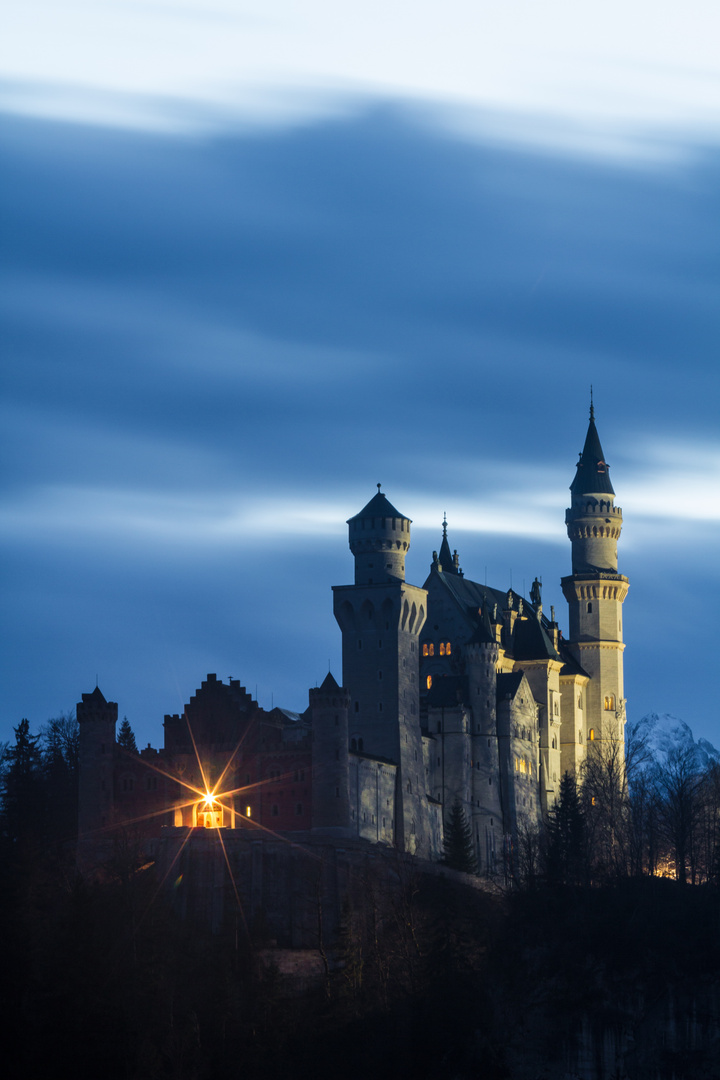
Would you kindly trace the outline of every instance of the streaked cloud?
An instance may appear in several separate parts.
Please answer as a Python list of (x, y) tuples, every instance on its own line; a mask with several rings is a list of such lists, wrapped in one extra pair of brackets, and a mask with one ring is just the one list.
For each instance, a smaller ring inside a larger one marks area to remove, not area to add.
[[(175, 135), (11, 119), (4, 124), (2, 149), (6, 210), (1, 299), (3, 320), (2, 489), (4, 624), (8, 672), (0, 695), (6, 726), (27, 714), (34, 724), (71, 705), (95, 678), (136, 724), (151, 726), (210, 670), (255, 681), (289, 706), (303, 708), (306, 685), (339, 664), (339, 637), (331, 616), (330, 585), (353, 580), (343, 523), (373, 495), (377, 481), (414, 523), (408, 575), (421, 584), (438, 543), (443, 510), (467, 575), (504, 587), (543, 575), (547, 603), (563, 608), (559, 580), (570, 567), (563, 517), (594, 383), (599, 428), (625, 518), (620, 565), (633, 579), (626, 620), (631, 707), (674, 711), (696, 727), (711, 713), (701, 679), (688, 689), (685, 671), (657, 671), (658, 644), (670, 612), (685, 612), (715, 577), (718, 510), (717, 345), (720, 317), (715, 298), (720, 237), (719, 154), (701, 143), (683, 158), (646, 159), (640, 167), (457, 135), (418, 109), (387, 102), (304, 126)], [(713, 623), (701, 613), (696, 664), (710, 668), (714, 657)]]
[(214, 4), (71, 0), (60, 6), (48, 0), (28, 0), (8, 13), (0, 62), (7, 107), (41, 115), (149, 126), (191, 129), (251, 117), (270, 124), (326, 115), (331, 101), (361, 95), (535, 115), (534, 139), (547, 118), (581, 119), (585, 134), (594, 123), (714, 134), (720, 112), (720, 84), (716, 43), (720, 34), (718, 8), (708, 0), (690, 0), (683, 6), (645, 0), (609, 0), (600, 10), (556, 0), (537, 5), (511, 0), (502, 5), (453, 0), (439, 8), (426, 1), (408, 5), (370, 0), (362, 4), (329, 5), (323, 0), (268, 0), (264, 3), (217, 0)]

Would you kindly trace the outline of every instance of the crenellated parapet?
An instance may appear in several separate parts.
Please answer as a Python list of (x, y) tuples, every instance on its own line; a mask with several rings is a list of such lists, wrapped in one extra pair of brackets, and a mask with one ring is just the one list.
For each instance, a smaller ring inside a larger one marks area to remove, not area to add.
[(621, 603), (625, 600), (629, 589), (629, 579), (623, 575), (598, 573), (591, 575), (574, 575), (562, 579), (562, 586), (565, 597), (569, 601), (612, 600)]
[(350, 549), (355, 557), (355, 585), (384, 583), (390, 581), (405, 581), (405, 557), (410, 545), (410, 520), (399, 512), (389, 501), (378, 485), (378, 492), (358, 514), (348, 520)]

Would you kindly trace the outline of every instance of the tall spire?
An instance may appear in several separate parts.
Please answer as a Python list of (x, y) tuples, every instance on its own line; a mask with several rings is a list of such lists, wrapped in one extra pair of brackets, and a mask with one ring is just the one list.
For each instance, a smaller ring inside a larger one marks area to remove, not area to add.
[(575, 477), (570, 487), (571, 492), (574, 496), (590, 494), (615, 494), (609, 475), (609, 468), (604, 456), (594, 418), (594, 407), (591, 386), (590, 414), (588, 428), (584, 447), (580, 455), (577, 465)]
[(456, 574), (460, 573), (459, 568), (459, 561), (457, 551), (451, 553), (447, 536), (447, 518), (445, 512), (442, 524), (443, 534), (442, 541), (438, 557), (438, 561), (442, 568), (443, 573), (447, 573)]

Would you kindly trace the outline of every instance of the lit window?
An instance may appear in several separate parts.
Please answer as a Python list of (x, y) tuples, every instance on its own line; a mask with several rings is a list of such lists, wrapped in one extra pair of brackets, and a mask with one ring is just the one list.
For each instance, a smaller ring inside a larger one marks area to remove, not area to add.
[(446, 655), (451, 655), (451, 643), (447, 641), (446, 646)]
[(422, 652), (423, 656), (429, 656), (429, 651), (427, 643), (423, 644)]
[(246, 806), (246, 816), (247, 818), (251, 818), (252, 814), (252, 809), (250, 805)]
[(432, 676), (428, 675), (426, 679), (426, 683), (427, 689), (430, 689), (432, 685)]
[(429, 646), (429, 655), (432, 656), (434, 655), (434, 644), (431, 643)]
[(445, 644), (441, 642), (439, 646), (439, 654), (442, 656), (446, 655), (445, 654)]
[(605, 711), (615, 711), (615, 699), (614, 695), (606, 695), (604, 701), (604, 707)]
[(595, 733), (593, 728), (592, 727), (589, 731), (588, 737), (590, 741), (594, 741), (595, 737)]

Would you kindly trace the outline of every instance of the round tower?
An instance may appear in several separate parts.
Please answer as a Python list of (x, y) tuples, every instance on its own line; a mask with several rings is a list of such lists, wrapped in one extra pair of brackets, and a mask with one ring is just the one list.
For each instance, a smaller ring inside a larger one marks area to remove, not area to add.
[(82, 701), (76, 705), (76, 713), (79, 729), (79, 768), (78, 827), (80, 841), (92, 833), (99, 834), (101, 830), (111, 824), (114, 799), (114, 771), (116, 740), (115, 732), (118, 714), (118, 703), (107, 702), (97, 686), (91, 693), (82, 695)]
[(350, 697), (347, 691), (339, 685), (329, 672), (320, 688), (311, 689), (309, 695), (312, 719), (312, 829), (347, 836), (349, 829), (348, 716)]
[(465, 648), (469, 700), (472, 706), (471, 759), (472, 763), (471, 806), (470, 818), (479, 872), (487, 874), (493, 873), (503, 838), (503, 813), (500, 783), (500, 748), (498, 739), (496, 707), (498, 648), (487, 611), (483, 610), (481, 624)]
[(622, 606), (629, 587), (628, 579), (618, 573), (617, 544), (622, 525), (622, 511), (614, 505), (615, 494), (595, 424), (593, 403), (585, 442), (571, 487), (571, 506), (566, 512), (566, 524), (572, 547), (572, 574), (562, 579), (562, 588), (569, 607), (569, 648), (590, 680), (587, 688), (584, 724), (587, 747), (610, 740), (622, 745), (624, 740), (625, 702), (624, 695)]
[(614, 505), (615, 494), (609, 475), (609, 467), (605, 460), (594, 420), (594, 408), (591, 403), (589, 425), (584, 447), (576, 467), (576, 475), (571, 485), (571, 506), (566, 512), (567, 531), (572, 545), (572, 574), (582, 574), (595, 571), (618, 573), (617, 544), (622, 529), (622, 510)]
[(355, 558), (355, 585), (363, 585), (405, 580), (405, 559), (410, 543), (410, 520), (400, 513), (389, 501), (378, 485), (378, 492), (359, 513), (347, 521), (349, 528), (349, 546)]

